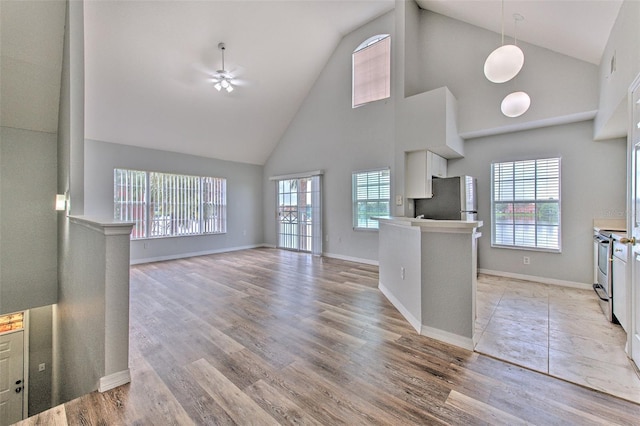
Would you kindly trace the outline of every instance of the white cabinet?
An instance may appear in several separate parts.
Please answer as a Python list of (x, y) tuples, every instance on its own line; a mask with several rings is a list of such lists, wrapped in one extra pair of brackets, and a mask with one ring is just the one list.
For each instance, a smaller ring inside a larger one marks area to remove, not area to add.
[(405, 152), (405, 197), (415, 199), (432, 197), (432, 180), (433, 176), (440, 177), (447, 177), (447, 159), (429, 151), (423, 150), (422, 151)]
[(626, 258), (627, 260), (627, 246), (615, 240), (613, 241), (614, 254), (612, 262), (612, 271), (613, 287), (612, 291), (613, 303), (613, 312), (616, 317), (625, 331), (629, 331), (628, 326), (627, 303)]

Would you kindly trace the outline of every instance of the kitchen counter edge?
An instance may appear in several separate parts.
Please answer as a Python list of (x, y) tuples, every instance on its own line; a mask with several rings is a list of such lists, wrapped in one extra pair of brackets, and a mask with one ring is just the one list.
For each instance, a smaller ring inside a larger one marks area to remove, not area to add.
[(408, 217), (374, 217), (373, 219), (377, 220), (381, 223), (386, 223), (399, 226), (415, 227), (419, 227), (425, 230), (455, 230), (462, 231), (467, 230), (471, 232), (475, 229), (483, 226), (483, 221), (444, 220), (426, 219), (420, 219)]

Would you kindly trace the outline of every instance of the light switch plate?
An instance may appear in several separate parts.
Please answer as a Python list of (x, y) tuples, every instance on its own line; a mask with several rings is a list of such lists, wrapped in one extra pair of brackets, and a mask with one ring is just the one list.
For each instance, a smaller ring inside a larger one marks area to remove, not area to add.
[(397, 195), (396, 198), (396, 206), (402, 206), (403, 204), (403, 196), (401, 195)]

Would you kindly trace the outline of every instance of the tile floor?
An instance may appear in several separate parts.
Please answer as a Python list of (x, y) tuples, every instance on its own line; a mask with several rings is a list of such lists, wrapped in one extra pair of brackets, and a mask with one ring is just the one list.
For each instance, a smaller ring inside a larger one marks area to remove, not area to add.
[(607, 322), (603, 315), (594, 292), (590, 290), (576, 289), (481, 274), (478, 278), (476, 331), (479, 337), (475, 350), (481, 353), (617, 396), (640, 404), (640, 380), (624, 351), (626, 335), (620, 326)]

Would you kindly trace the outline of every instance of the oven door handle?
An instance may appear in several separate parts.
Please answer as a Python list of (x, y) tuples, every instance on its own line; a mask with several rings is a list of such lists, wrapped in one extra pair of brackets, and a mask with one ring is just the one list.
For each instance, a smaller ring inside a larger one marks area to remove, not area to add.
[(601, 284), (597, 283), (593, 283), (593, 288), (599, 298), (604, 301), (608, 302), (609, 300), (609, 298), (607, 297), (603, 297), (602, 294), (607, 295), (606, 291), (604, 289)]

